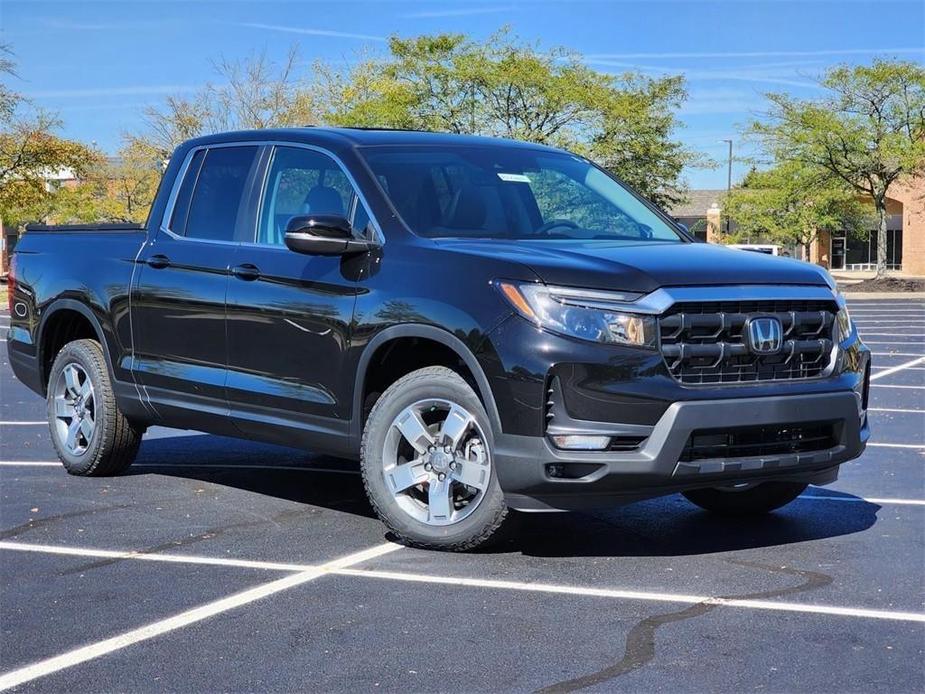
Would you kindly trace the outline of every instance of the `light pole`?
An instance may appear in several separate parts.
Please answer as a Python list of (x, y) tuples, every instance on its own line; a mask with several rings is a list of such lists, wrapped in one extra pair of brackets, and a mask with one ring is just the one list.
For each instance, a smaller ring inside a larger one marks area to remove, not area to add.
[[(733, 143), (732, 139), (724, 139), (720, 141), (728, 144), (727, 178), (727, 196), (731, 192), (732, 170), (733, 147)], [(728, 236), (730, 232), (730, 218), (728, 214), (726, 214), (726, 235)]]

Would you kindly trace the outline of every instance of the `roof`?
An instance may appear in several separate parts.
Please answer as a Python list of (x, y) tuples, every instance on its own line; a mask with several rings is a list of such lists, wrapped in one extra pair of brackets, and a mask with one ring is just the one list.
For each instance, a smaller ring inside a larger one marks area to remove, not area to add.
[(332, 147), (358, 146), (397, 145), (490, 146), (502, 145), (553, 151), (561, 151), (544, 145), (501, 138), (411, 130), (323, 127), (308, 126), (297, 128), (288, 128), (227, 132), (196, 138), (195, 143), (203, 144), (233, 140), (269, 140), (286, 139), (309, 144), (326, 145)]
[(709, 209), (715, 204), (720, 207), (722, 196), (726, 194), (726, 189), (701, 189), (687, 191), (687, 202), (678, 205), (667, 211), (673, 217), (704, 217)]

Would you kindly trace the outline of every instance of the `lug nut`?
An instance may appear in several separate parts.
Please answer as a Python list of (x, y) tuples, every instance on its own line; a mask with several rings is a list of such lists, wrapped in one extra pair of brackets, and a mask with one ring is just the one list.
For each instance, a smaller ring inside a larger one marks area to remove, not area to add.
[(446, 477), (447, 476), (443, 473), (439, 473), (438, 476), (438, 480), (440, 481), (444, 481)]
[(455, 470), (457, 468), (457, 464), (454, 460), (453, 462), (450, 462), (449, 466), (451, 470)]
[(433, 468), (431, 463), (426, 463), (424, 466), (425, 471), (431, 471)]
[(432, 453), (436, 451), (436, 446), (431, 445), (431, 446), (428, 447), (428, 452)]
[(447, 445), (445, 446), (444, 447), (444, 452), (447, 453), (451, 453), (452, 451), (452, 450), (451, 446)]

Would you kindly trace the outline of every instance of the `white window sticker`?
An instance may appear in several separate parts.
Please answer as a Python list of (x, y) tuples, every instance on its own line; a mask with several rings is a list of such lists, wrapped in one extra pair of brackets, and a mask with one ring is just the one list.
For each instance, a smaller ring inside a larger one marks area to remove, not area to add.
[(501, 180), (509, 182), (530, 183), (530, 179), (524, 174), (511, 173), (499, 172), (497, 175)]

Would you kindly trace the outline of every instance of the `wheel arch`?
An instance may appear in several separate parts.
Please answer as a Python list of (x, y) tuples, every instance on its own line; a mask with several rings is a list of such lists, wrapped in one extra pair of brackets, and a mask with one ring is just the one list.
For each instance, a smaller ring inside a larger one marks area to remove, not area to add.
[(352, 437), (358, 442), (362, 436), (363, 420), (363, 397), (372, 360), (379, 350), (390, 342), (406, 338), (418, 338), (439, 343), (455, 353), (472, 374), (480, 399), (484, 404), (495, 436), (501, 433), (500, 415), (489, 382), (478, 360), (466, 344), (456, 336), (443, 329), (434, 326), (413, 324), (392, 326), (381, 331), (365, 346), (359, 358), (355, 379), (353, 399), (353, 413), (351, 431)]
[(77, 313), (84, 319), (91, 329), (95, 338), (101, 345), (109, 372), (112, 377), (113, 371), (108, 342), (101, 324), (92, 310), (83, 303), (72, 299), (57, 299), (44, 311), (37, 335), (37, 352), (43, 392), (47, 394), (48, 379), (55, 356), (67, 342), (63, 342), (52, 354), (47, 353), (56, 347), (53, 341), (56, 336), (51, 331), (60, 324), (61, 320), (67, 317), (67, 313)]

